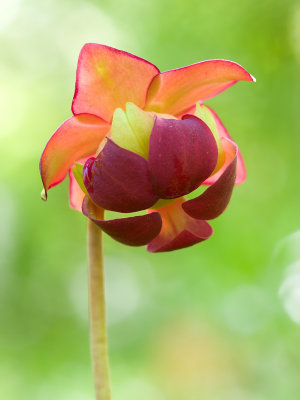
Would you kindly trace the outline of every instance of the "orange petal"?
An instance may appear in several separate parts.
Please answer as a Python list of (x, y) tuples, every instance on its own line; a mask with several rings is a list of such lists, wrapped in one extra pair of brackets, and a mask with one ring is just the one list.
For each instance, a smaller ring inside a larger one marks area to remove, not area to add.
[(182, 208), (182, 204), (186, 200), (182, 197), (175, 201), (154, 211), (159, 211), (162, 221), (162, 228), (158, 236), (149, 243), (147, 247), (149, 252), (161, 252), (177, 250), (194, 245), (207, 239), (212, 235), (213, 231), (210, 225), (206, 221), (195, 219), (186, 214)]
[(84, 45), (81, 51), (78, 62), (76, 84), (72, 108), (73, 114), (88, 113), (96, 115), (110, 122), (114, 111), (118, 107), (124, 108), (127, 102), (132, 102), (136, 105), (142, 108), (144, 107), (149, 86), (152, 80), (159, 72), (155, 66), (145, 60), (123, 51), (99, 44), (89, 43)]
[(45, 200), (47, 197), (47, 190), (59, 183), (64, 179), (69, 169), (75, 161), (96, 151), (99, 144), (111, 126), (101, 119), (91, 115), (83, 114), (82, 115), (74, 116), (64, 122), (51, 137), (46, 146), (41, 157), (40, 164), (40, 170), (45, 192)]
[[(227, 167), (230, 161), (231, 153), (231, 147), (228, 145), (228, 141), (222, 141), (223, 147), (225, 154), (225, 162), (221, 169), (216, 173), (207, 179), (203, 184), (206, 185), (210, 185), (216, 182), (223, 173)], [(244, 182), (246, 178), (246, 170), (244, 162), (241, 154), (238, 149), (237, 157), (236, 176), (235, 185), (238, 185)], [(212, 113), (214, 117), (219, 135), (221, 139), (223, 138), (232, 140), (232, 139), (225, 127), (218, 116), (215, 111), (208, 107)]]
[(231, 86), (240, 80), (251, 81), (255, 80), (245, 69), (238, 64), (227, 60), (208, 60), (182, 68), (161, 73), (154, 78), (149, 89), (145, 110), (178, 115), (183, 113), (197, 101), (202, 101), (218, 94)]

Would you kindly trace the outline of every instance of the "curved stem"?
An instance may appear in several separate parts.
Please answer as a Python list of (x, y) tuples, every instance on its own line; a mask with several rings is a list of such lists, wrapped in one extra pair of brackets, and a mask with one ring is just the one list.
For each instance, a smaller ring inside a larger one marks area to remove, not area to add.
[(107, 341), (105, 308), (103, 258), (102, 245), (102, 230), (93, 222), (88, 219), (88, 245), (89, 267), (89, 298), (90, 320), (90, 338), (91, 354), (94, 377), (96, 400), (111, 400), (110, 388), (109, 367), (107, 345)]

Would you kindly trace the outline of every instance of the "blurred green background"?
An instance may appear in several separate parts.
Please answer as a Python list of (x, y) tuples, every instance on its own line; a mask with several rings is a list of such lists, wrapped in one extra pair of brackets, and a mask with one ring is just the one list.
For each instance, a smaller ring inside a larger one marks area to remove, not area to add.
[(105, 1), (61, 0), (0, 0), (0, 43), (1, 47), (0, 82), (0, 154), (1, 158), (0, 213), (0, 398), (8, 400), (93, 400), (93, 388), (89, 354), (88, 329), (86, 238), (86, 219), (68, 206), (67, 181), (50, 191), (48, 203), (40, 201), (41, 184), (38, 167), (39, 157), (47, 140), (61, 122), (69, 117), (79, 51), (85, 42), (98, 42), (126, 50), (149, 60), (163, 71), (212, 58), (223, 58), (237, 61), (258, 79), (256, 84), (242, 82), (208, 102), (217, 112), (240, 147), (248, 170), (248, 180), (236, 189), (228, 210), (212, 224), (216, 232), (208, 242), (177, 252), (152, 255), (143, 248), (128, 248), (105, 237), (106, 289), (113, 400), (297, 400), (300, 392), (300, 206), (299, 130), (300, 50), (300, 1), (176, 0), (109, 0)]

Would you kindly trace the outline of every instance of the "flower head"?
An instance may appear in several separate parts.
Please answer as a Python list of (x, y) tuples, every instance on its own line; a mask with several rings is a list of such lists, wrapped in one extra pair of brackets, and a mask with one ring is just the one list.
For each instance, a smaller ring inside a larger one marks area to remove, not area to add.
[[(239, 64), (223, 60), (213, 60), (201, 62), (187, 67), (161, 73), (154, 65), (131, 54), (98, 44), (86, 44), (79, 55), (75, 93), (72, 106), (73, 116), (62, 124), (50, 139), (41, 157), (40, 168), (44, 187), (43, 198), (47, 198), (47, 190), (61, 182), (69, 172), (70, 180), (70, 204), (100, 226), (102, 230), (120, 242), (135, 246), (148, 244), (148, 250), (154, 252), (175, 250), (200, 242), (211, 236), (213, 230), (207, 221), (220, 215), (228, 205), (234, 185), (242, 182), (245, 178), (245, 168), (239, 151), (214, 111), (202, 104), (203, 101), (221, 92), (240, 80), (255, 80)], [(103, 209), (124, 213), (146, 210), (144, 215), (132, 216), (110, 220), (103, 220)], [(207, 189), (200, 195), (189, 200), (184, 197), (202, 185), (208, 185)]]

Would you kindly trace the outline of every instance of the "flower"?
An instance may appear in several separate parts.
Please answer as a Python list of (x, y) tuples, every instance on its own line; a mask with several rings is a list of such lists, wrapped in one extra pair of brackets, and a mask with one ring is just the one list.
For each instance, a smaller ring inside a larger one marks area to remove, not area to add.
[[(238, 64), (224, 60), (210, 60), (162, 73), (152, 64), (131, 54), (102, 45), (90, 43), (85, 45), (80, 53), (77, 70), (75, 93), (72, 105), (73, 116), (61, 125), (49, 140), (43, 152), (40, 163), (40, 171), (44, 187), (42, 198), (46, 200), (48, 190), (62, 181), (69, 172), (70, 180), (70, 204), (100, 226), (102, 230), (118, 241), (128, 245), (136, 246), (148, 244), (148, 250), (152, 252), (167, 251), (183, 248), (202, 241), (211, 236), (213, 230), (207, 221), (220, 215), (228, 205), (234, 185), (243, 182), (245, 178), (244, 163), (236, 145), (232, 140), (215, 112), (201, 102), (220, 93), (240, 80), (254, 81), (253, 77)], [(147, 210), (144, 214), (109, 220), (103, 220), (103, 209), (124, 213)], [(201, 185), (208, 185), (207, 189), (197, 197), (188, 200), (183, 197), (196, 189)]]

